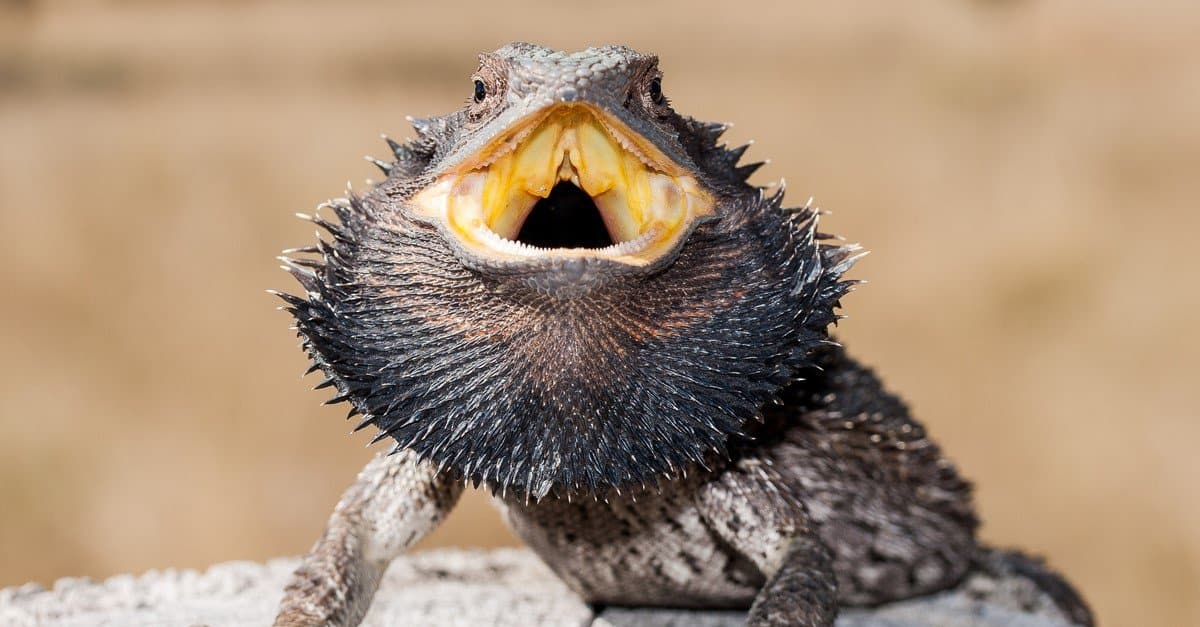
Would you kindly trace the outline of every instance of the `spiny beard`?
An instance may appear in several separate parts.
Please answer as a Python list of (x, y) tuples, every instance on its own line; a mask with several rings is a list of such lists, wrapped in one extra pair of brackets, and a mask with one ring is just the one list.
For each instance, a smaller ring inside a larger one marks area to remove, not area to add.
[(699, 226), (670, 265), (651, 274), (618, 277), (582, 294), (550, 295), (526, 281), (466, 268), (437, 230), (414, 221), (385, 194), (377, 192), (333, 206), (341, 224), (317, 220), (334, 238), (313, 248), (321, 258), (290, 267), (308, 294), (303, 297), (284, 295), (308, 354), (339, 392), (334, 401), (348, 400), (364, 418), (358, 426), (376, 425), (379, 439), (393, 437), (398, 449), (410, 449), (448, 473), (524, 498), (576, 495), (604, 496), (610, 490), (654, 484), (725, 453), (727, 444), (804, 365), (811, 348), (824, 342), (839, 299), (852, 284), (840, 279), (856, 248), (819, 243), (814, 209), (781, 209), (782, 193), (766, 198), (749, 187), (743, 197), (725, 202), (720, 220)]

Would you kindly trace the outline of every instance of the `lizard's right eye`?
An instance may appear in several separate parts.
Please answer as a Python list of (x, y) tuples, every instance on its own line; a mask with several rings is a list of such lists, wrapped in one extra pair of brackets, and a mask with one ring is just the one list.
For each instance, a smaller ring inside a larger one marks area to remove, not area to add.
[(475, 79), (473, 96), (474, 102), (481, 103), (486, 98), (487, 92), (485, 85), (481, 79)]
[(654, 104), (660, 105), (664, 103), (664, 96), (662, 90), (662, 78), (656, 77), (650, 82), (648, 90), (650, 98)]

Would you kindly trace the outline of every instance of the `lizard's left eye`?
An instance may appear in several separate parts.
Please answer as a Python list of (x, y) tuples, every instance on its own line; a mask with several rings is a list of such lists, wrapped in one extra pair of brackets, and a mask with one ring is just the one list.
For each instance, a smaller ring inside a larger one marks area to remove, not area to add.
[(486, 98), (487, 92), (486, 87), (482, 80), (476, 79), (474, 82), (474, 87), (473, 98), (475, 103), (481, 103)]
[(662, 90), (662, 81), (660, 77), (656, 77), (649, 83), (648, 92), (651, 100), (654, 104), (663, 105), (664, 97)]

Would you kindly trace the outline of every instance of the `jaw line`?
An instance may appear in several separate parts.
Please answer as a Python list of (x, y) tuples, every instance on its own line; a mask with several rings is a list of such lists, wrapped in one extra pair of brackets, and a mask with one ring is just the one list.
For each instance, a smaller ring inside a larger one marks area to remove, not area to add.
[[(518, 120), (458, 165), (445, 171), (410, 200), (414, 215), (425, 222), (435, 224), (454, 246), (490, 265), (529, 262), (548, 259), (598, 259), (636, 267), (657, 266), (660, 259), (676, 250), (697, 223), (711, 217), (715, 208), (713, 196), (685, 169), (604, 109), (585, 103), (556, 103)], [(614, 244), (600, 248), (543, 248), (518, 241), (517, 233), (538, 201), (548, 195), (554, 184), (568, 180), (592, 197)]]

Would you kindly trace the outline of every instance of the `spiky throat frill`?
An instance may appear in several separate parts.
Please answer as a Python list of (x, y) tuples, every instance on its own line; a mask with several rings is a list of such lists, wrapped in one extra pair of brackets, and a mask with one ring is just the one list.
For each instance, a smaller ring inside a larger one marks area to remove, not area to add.
[[(435, 228), (414, 218), (402, 201), (377, 188), (367, 195), (331, 204), (339, 222), (316, 219), (333, 237), (313, 249), (320, 257), (288, 266), (307, 292), (303, 297), (283, 294), (309, 355), (344, 401), (379, 431), (376, 440), (393, 437), (398, 449), (411, 449), (440, 468), (492, 489), (532, 497), (590, 494), (655, 483), (726, 451), (727, 444), (802, 367), (811, 348), (825, 341), (838, 301), (851, 284), (839, 278), (852, 262), (855, 248), (821, 243), (815, 209), (782, 209), (782, 193), (767, 197), (747, 186), (746, 193), (723, 203), (721, 218), (699, 225), (671, 264), (649, 274), (620, 277), (588, 290), (547, 291), (539, 281), (469, 268)], [(584, 259), (550, 272), (607, 272)]]

